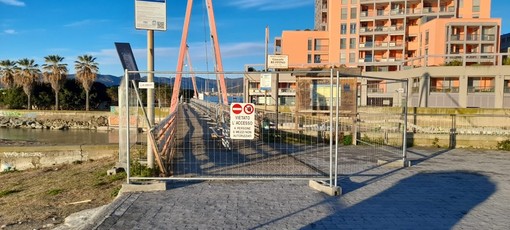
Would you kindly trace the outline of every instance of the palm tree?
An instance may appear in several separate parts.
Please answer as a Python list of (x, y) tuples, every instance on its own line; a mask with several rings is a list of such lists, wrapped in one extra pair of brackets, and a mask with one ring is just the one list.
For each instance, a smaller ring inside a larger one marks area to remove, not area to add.
[(86, 93), (86, 111), (89, 111), (89, 92), (93, 83), (96, 79), (99, 68), (97, 63), (95, 61), (96, 58), (90, 55), (84, 55), (82, 56), (78, 56), (78, 60), (75, 62), (76, 80), (81, 83)]
[(9, 60), (3, 60), (1, 61), (0, 62), (0, 83), (6, 88), (11, 88), (15, 85), (14, 81), (16, 65), (17, 63), (13, 61)]
[(62, 85), (65, 81), (68, 73), (67, 64), (62, 63), (64, 58), (57, 55), (49, 55), (45, 57), (45, 64), (42, 65), (44, 71), (43, 75), (46, 82), (50, 83), (51, 86), (55, 94), (55, 110), (59, 110), (59, 99), (58, 97), (60, 89)]
[(35, 60), (25, 58), (18, 61), (17, 64), (20, 66), (16, 70), (15, 81), (16, 85), (21, 86), (24, 92), (28, 98), (28, 105), (27, 109), (30, 110), (31, 108), (31, 97), (33, 90), (34, 86), (36, 83), (40, 75), (40, 71), (38, 68), (38, 64), (35, 64)]

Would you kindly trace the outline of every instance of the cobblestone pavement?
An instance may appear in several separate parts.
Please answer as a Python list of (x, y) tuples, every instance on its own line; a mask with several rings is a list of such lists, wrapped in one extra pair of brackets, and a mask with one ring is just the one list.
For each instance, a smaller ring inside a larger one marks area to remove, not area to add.
[(335, 198), (310, 189), (305, 181), (263, 181), (251, 182), (241, 181), (231, 182), (169, 183), (170, 190), (158, 192), (124, 193), (100, 213), (100, 218), (85, 228), (102, 229), (510, 229), (510, 152), (460, 149), (450, 151), (430, 150), (410, 150), (410, 158), (414, 160), (415, 165), (409, 168), (399, 169), (374, 168), (354, 176), (342, 178), (339, 182), (344, 194)]

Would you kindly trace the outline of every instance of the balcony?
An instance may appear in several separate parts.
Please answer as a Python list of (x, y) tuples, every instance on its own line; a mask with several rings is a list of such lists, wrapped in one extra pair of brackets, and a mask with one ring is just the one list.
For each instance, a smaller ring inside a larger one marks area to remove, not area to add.
[(360, 33), (368, 33), (373, 32), (373, 28), (369, 27), (361, 27), (360, 29)]
[(390, 13), (392, 16), (397, 15), (404, 15), (405, 11), (404, 9), (392, 9), (390, 12)]
[(398, 31), (402, 32), (404, 31), (404, 27), (402, 26), (393, 25), (389, 27), (389, 31), (395, 31), (400, 32)]
[(382, 88), (375, 87), (371, 86), (373, 87), (367, 88), (367, 92), (370, 93), (385, 93), (385, 90)]
[(406, 14), (409, 15), (420, 15), (422, 13), (422, 9), (420, 8), (407, 8), (406, 10)]
[(280, 88), (279, 91), (279, 95), (288, 95), (286, 96), (296, 95), (296, 90), (291, 88)]
[(252, 95), (264, 95), (265, 91), (264, 90), (256, 89), (249, 89), (249, 94)]
[(389, 12), (384, 10), (377, 10), (377, 16), (388, 16), (389, 14)]
[(491, 42), (495, 41), (495, 35), (482, 35), (481, 38), (482, 41), (491, 41)]
[(466, 41), (479, 41), (480, 36), (477, 34), (468, 34), (466, 37)]
[(462, 41), (464, 40), (464, 36), (460, 34), (455, 34), (457, 35), (451, 35), (450, 37), (450, 41)]
[(430, 92), (433, 93), (459, 93), (459, 87), (432, 87), (431, 85), (430, 90)]
[(377, 26), (376, 28), (375, 26), (374, 32), (385, 32), (389, 31), (389, 28), (385, 26)]
[(371, 48), (373, 47), (373, 43), (371, 42), (364, 42), (366, 43), (361, 43), (359, 44), (359, 48)]
[(361, 58), (359, 59), (359, 63), (372, 62), (373, 62), (373, 58), (369, 58), (371, 57), (367, 58), (363, 58), (365, 59)]
[(433, 13), (435, 13), (434, 8), (432, 7), (424, 7), (422, 11), (424, 14)]
[(495, 87), (493, 86), (480, 86), (476, 87), (472, 86), (469, 86), (468, 89), (468, 93), (494, 93), (495, 91)]
[(374, 47), (377, 48), (382, 48), (387, 49), (385, 48), (389, 47), (389, 42), (376, 42)]
[(389, 47), (397, 48), (397, 47), (401, 48), (403, 46), (403, 42), (401, 41), (392, 41), (390, 42), (389, 43)]
[(440, 11), (438, 12), (443, 13), (455, 13), (455, 7), (453, 6), (441, 6), (440, 9)]

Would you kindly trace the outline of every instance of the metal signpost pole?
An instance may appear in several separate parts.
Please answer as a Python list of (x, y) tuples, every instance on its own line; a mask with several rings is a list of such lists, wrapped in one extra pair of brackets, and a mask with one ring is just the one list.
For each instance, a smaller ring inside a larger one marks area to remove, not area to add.
[[(154, 82), (154, 30), (147, 30), (147, 71), (148, 69), (147, 78), (147, 82)], [(155, 122), (154, 103), (155, 102), (154, 97), (154, 90), (150, 87), (147, 91), (147, 114), (149, 121), (149, 127), (147, 127), (147, 140), (150, 140), (151, 136), (151, 132), (150, 131)], [(153, 150), (151, 144), (147, 141), (147, 168), (154, 168), (154, 155)]]
[(126, 132), (126, 167), (125, 169), (127, 177), (127, 184), (130, 184), (130, 128), (129, 103), (129, 75), (128, 70), (125, 70), (125, 100), (126, 109), (125, 107), (126, 121), (126, 126), (125, 124)]

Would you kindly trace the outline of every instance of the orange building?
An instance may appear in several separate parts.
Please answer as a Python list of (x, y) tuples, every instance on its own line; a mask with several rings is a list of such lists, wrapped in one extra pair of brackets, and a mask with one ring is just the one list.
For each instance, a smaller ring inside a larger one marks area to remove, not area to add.
[(315, 19), (315, 30), (295, 31), (283, 31), (282, 36), (275, 39), (275, 54), (288, 54), (290, 67), (334, 66), (361, 67), (364, 72), (379, 71), (398, 71), (404, 66), (425, 66), (443, 65), (456, 60), (461, 60), (465, 65), (476, 64), (497, 63), (497, 56), (492, 54), (499, 53), (499, 43), (501, 20), (490, 18), (490, 0), (331, 0), (316, 0)]

